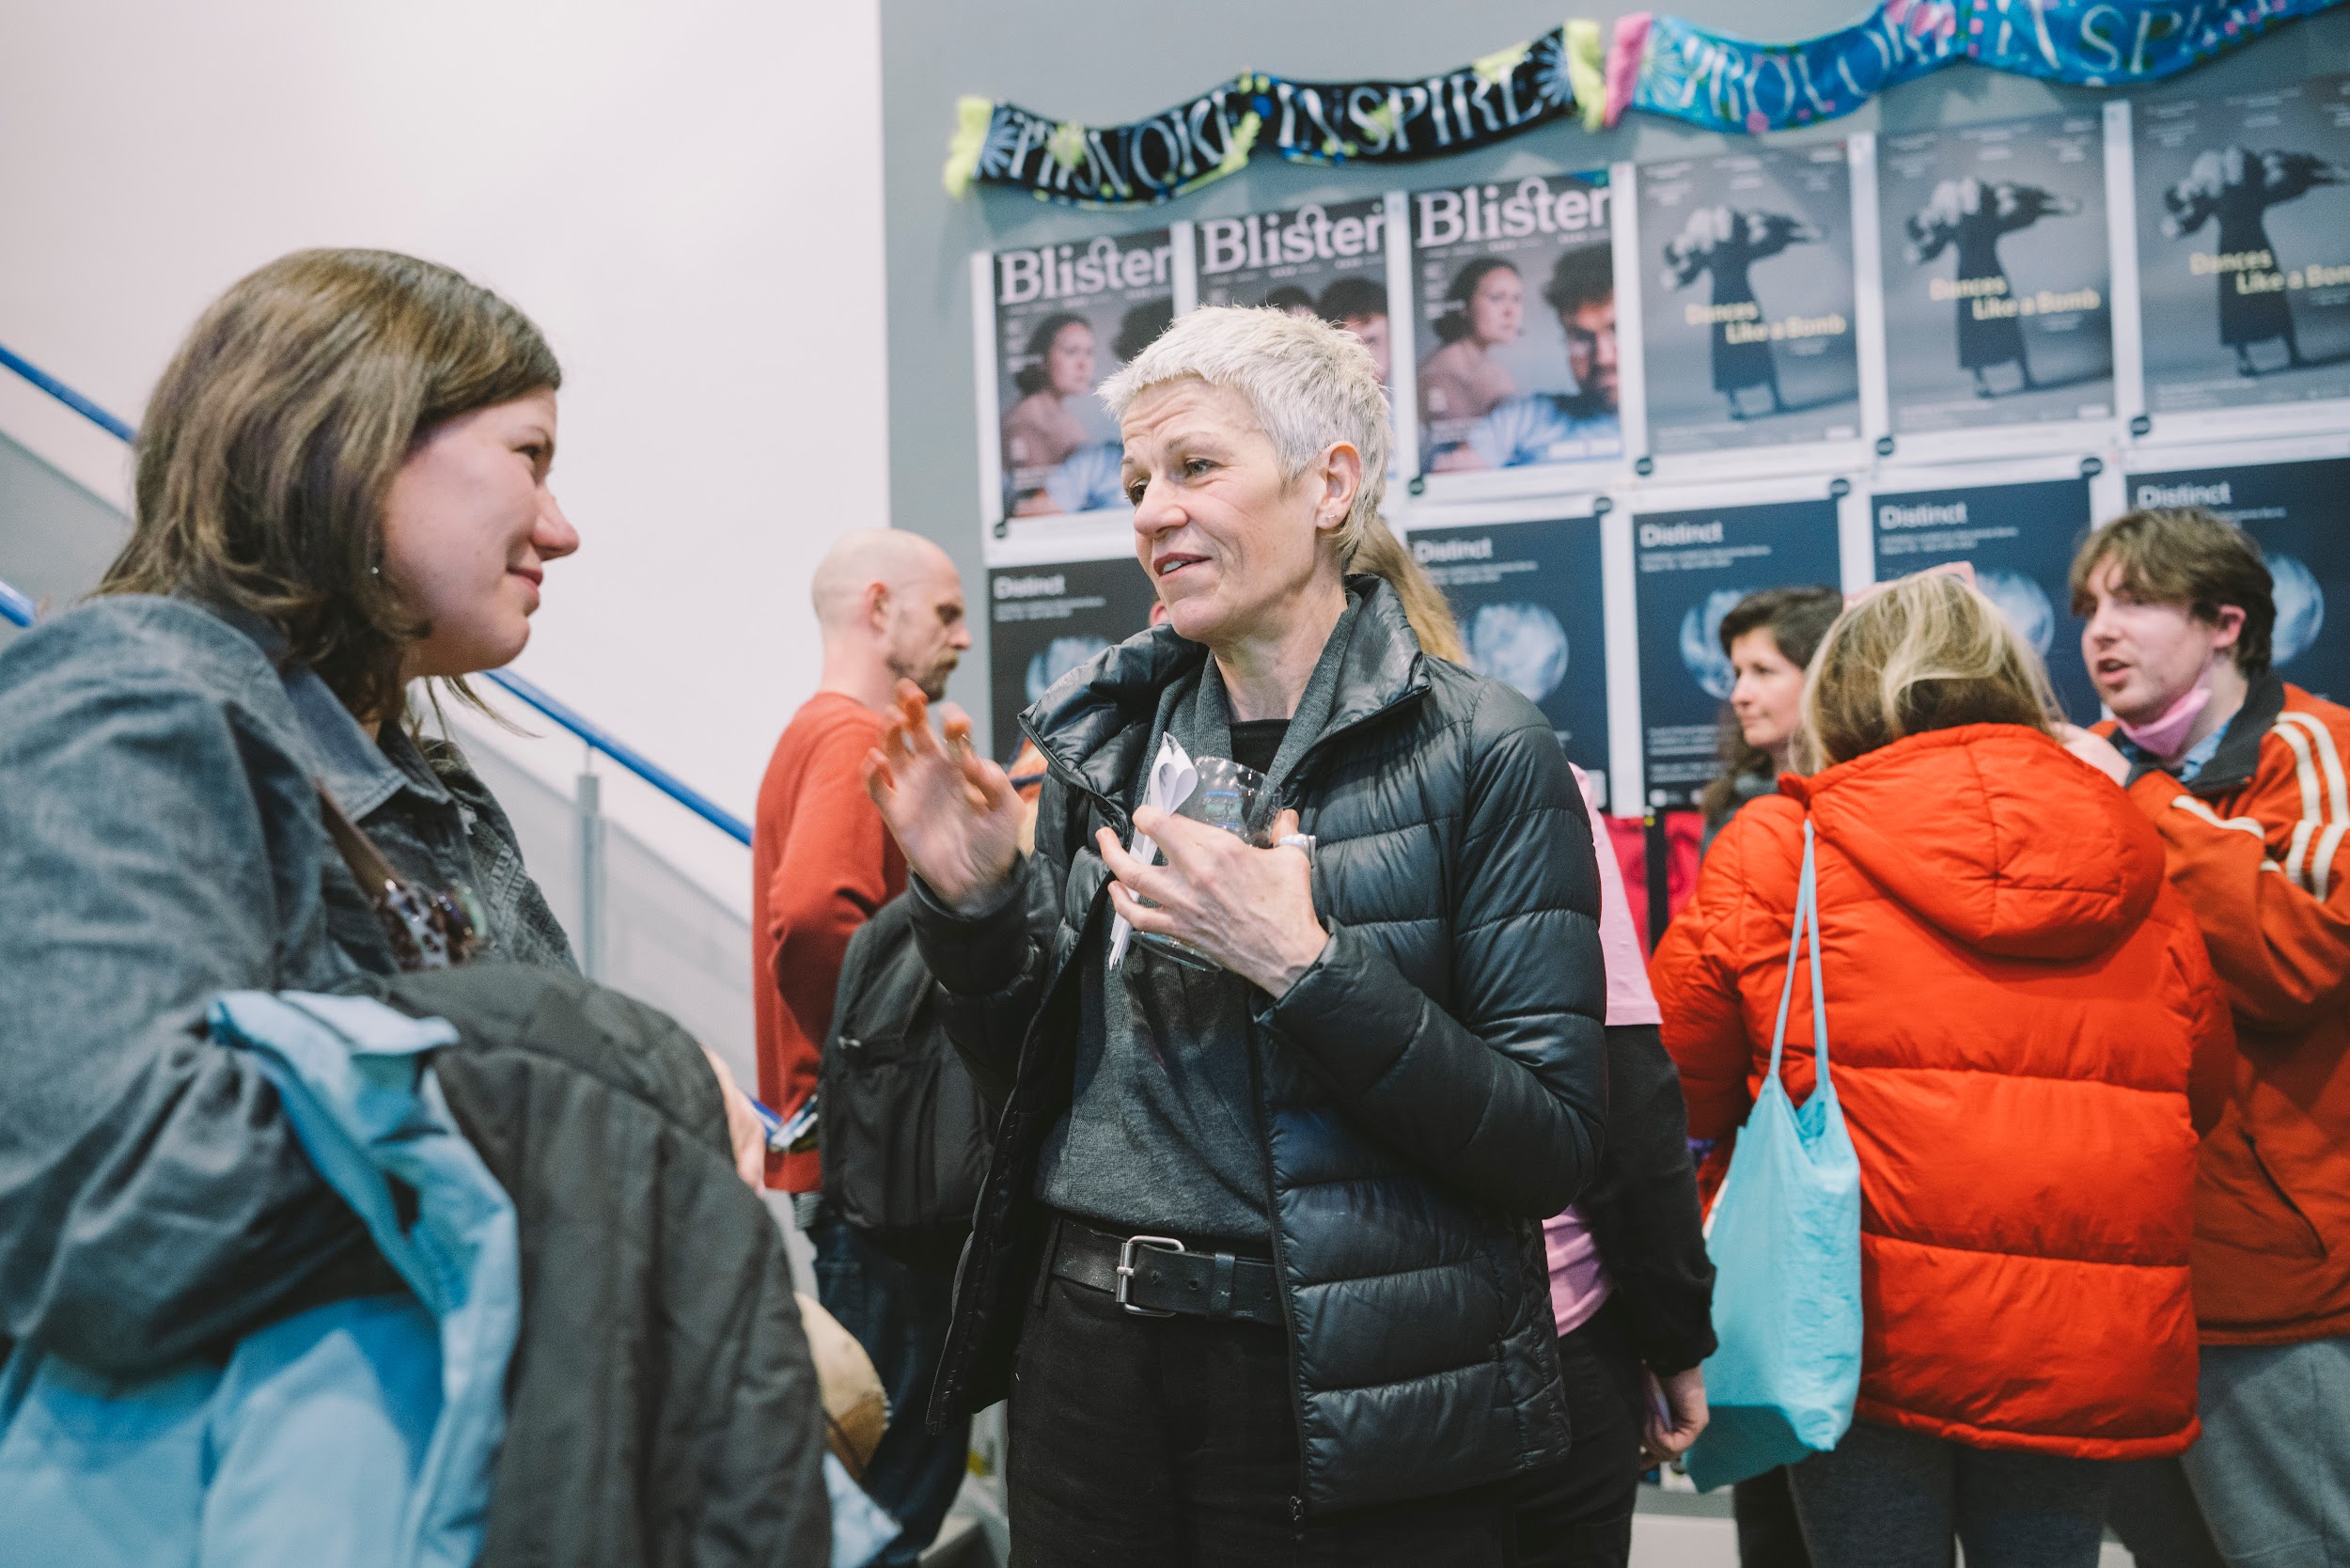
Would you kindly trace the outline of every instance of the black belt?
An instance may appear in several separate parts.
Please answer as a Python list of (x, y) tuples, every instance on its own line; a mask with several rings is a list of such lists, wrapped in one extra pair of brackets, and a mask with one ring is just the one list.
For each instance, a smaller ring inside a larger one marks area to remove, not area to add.
[(1195, 1251), (1172, 1237), (1147, 1235), (1122, 1237), (1102, 1233), (1071, 1219), (1060, 1219), (1049, 1273), (1073, 1283), (1113, 1295), (1123, 1310), (1138, 1316), (1166, 1317), (1180, 1314), (1282, 1326), (1283, 1320), (1276, 1270), (1270, 1262), (1221, 1252)]

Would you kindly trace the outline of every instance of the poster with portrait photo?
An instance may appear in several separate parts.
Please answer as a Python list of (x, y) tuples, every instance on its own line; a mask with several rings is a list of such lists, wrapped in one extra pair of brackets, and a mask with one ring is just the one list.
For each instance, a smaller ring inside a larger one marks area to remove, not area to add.
[(1451, 604), (1473, 668), (1521, 692), (1543, 711), (1569, 759), (1592, 777), (1605, 805), (1610, 765), (1601, 520), (1587, 516), (1417, 529), (1405, 541), (1415, 559), (1428, 571)]
[(1639, 253), (1642, 259), (1642, 335), (1649, 448), (1658, 456), (1761, 446), (1857, 440), (1860, 431), (1851, 180), (1846, 144), (1763, 148), (1641, 166), (1637, 173)]
[(2045, 662), (2056, 697), (2070, 721), (2087, 726), (2100, 717), (2100, 702), (2081, 657), (2082, 619), (2071, 614), (2068, 578), (2073, 553), (2094, 519), (2090, 480), (2077, 477), (2052, 480), (1972, 486), (1901, 487), (1897, 478), (1869, 498), (1875, 581), (1887, 582), (1939, 565), (1963, 561), (1971, 565), (1976, 586), (2004, 612), (2014, 628)]
[(2092, 110), (1876, 137), (1876, 165), (1890, 431), (1895, 436), (2008, 424), (2109, 419), (2114, 404), (2110, 262), (2107, 226), (2103, 115)]
[(1718, 727), (1735, 678), (1718, 638), (1721, 620), (1742, 599), (1765, 588), (1841, 584), (1838, 502), (1825, 498), (1640, 513), (1633, 519), (1636, 632), (1638, 652), (1643, 771), (1650, 807), (1685, 807), (1718, 770)]
[(1002, 568), (989, 572), (991, 740), (996, 761), (1008, 763), (1020, 747), (1019, 715), (1070, 670), (1148, 627), (1154, 595), (1149, 576), (1135, 558), (1125, 557)]
[(1095, 394), (1099, 385), (1164, 330), (1173, 317), (1174, 238), (1167, 228), (995, 252), (990, 271), (995, 349), (996, 447), (1000, 463), (1003, 516), (1011, 518), (1081, 513), (1122, 507), (1118, 479), (1120, 447), (1116, 427)]
[(1584, 173), (1530, 174), (1515, 180), (1408, 193), (1412, 231), (1414, 397), (1418, 415), (1422, 474), (1447, 475), (1620, 461), (1623, 454), (1618, 383), (1612, 240), (1613, 195), (1606, 170)]
[(2131, 106), (2138, 260), (2146, 409), (2153, 416), (2350, 398), (2350, 77), (2331, 75), (2246, 93), (2136, 101)]
[(1271, 306), (1326, 321), (1353, 332), (1371, 353), (1385, 386), (1391, 370), (1391, 338), (1387, 288), (1387, 214), (1384, 196), (1342, 202), (1308, 202), (1277, 212), (1199, 220), (1193, 226), (1198, 303), (1208, 306)]
[(2200, 507), (2245, 528), (2258, 542), (2271, 575), (2277, 615), (2272, 635), (2272, 666), (2283, 679), (2330, 701), (2350, 701), (2350, 530), (2344, 527), (2344, 497), (2350, 495), (2350, 457), (2131, 474), (2125, 494), (2131, 509)]

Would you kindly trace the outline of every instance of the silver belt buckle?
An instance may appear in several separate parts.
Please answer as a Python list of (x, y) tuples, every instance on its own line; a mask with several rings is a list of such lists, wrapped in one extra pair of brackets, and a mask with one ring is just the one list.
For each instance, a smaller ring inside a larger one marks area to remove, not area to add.
[(1145, 1247), (1179, 1254), (1187, 1250), (1183, 1243), (1172, 1237), (1138, 1235), (1127, 1238), (1120, 1243), (1114, 1297), (1118, 1305), (1128, 1314), (1157, 1318), (1177, 1316), (1173, 1310), (1150, 1309), (1133, 1304), (1129, 1298), (1130, 1286), (1136, 1271), (1134, 1262), (1136, 1248)]

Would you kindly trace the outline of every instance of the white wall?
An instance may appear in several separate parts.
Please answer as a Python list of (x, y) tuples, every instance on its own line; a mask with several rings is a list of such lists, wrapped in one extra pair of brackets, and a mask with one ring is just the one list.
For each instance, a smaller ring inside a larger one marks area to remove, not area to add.
[[(818, 651), (806, 604), (811, 565), (838, 532), (887, 520), (878, 0), (779, 5), (750, 0), (425, 0), (368, 8), (294, 0), (212, 0), (199, 7), (77, 0), (9, 6), (0, 72), (0, 340), (134, 422), (151, 383), (196, 312), (234, 278), (282, 251), (311, 244), (391, 246), (451, 264), (508, 295), (545, 329), (566, 369), (556, 488), (586, 541), (579, 556), (554, 567), (522, 671), (746, 819), (775, 734), (814, 683)], [(0, 428), (104, 495), (127, 503), (123, 449), (0, 371)], [(747, 858), (717, 834), (650, 792), (608, 782), (606, 809), (737, 905), (747, 903)], [(525, 763), (561, 779), (577, 769), (579, 747), (552, 742), (520, 748)]]

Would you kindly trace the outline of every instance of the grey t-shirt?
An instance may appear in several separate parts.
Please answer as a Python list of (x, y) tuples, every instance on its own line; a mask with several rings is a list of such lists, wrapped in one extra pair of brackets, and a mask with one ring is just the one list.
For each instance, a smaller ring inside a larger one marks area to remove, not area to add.
[[(1265, 1244), (1270, 1236), (1268, 1161), (1251, 1061), (1250, 1017), (1261, 995), (1238, 976), (1187, 964), (1138, 941), (1131, 943), (1118, 970), (1107, 969), (1106, 920), (1082, 965), (1073, 1103), (1042, 1146), (1035, 1190), (1047, 1204), (1127, 1233), (1167, 1231), (1191, 1239)], [(1144, 760), (1155, 758), (1162, 734), (1171, 733), (1193, 756), (1232, 756), (1230, 704), (1213, 659), (1163, 693)], [(1274, 792), (1322, 731), (1330, 711), (1356, 606), (1351, 594), (1266, 774)]]

